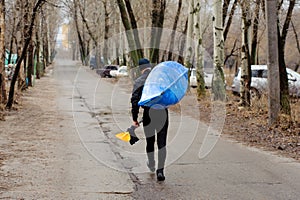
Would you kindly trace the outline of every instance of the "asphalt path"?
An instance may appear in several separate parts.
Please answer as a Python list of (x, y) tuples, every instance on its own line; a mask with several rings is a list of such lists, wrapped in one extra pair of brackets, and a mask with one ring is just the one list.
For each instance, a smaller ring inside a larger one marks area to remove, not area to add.
[[(215, 117), (210, 124), (205, 124), (188, 115), (194, 106), (185, 106), (183, 101), (197, 101), (191, 97), (183, 99), (182, 104), (178, 105), (177, 112), (171, 110), (167, 149), (168, 153), (165, 172), (166, 180), (162, 183), (156, 181), (155, 174), (149, 172), (146, 166), (145, 139), (141, 128), (137, 128), (137, 134), (140, 138), (139, 142), (132, 146), (116, 138), (115, 134), (125, 130), (131, 125), (130, 104), (130, 92), (132, 84), (129, 78), (123, 78), (113, 82), (113, 81), (100, 78), (94, 71), (82, 66), (77, 62), (64, 59), (57, 59), (54, 66), (53, 78), (58, 82), (61, 94), (58, 98), (60, 112), (65, 115), (69, 115), (70, 127), (65, 133), (71, 141), (66, 147), (73, 155), (70, 159), (70, 172), (69, 183), (80, 197), (86, 199), (265, 199), (300, 199), (300, 164), (294, 160), (285, 158), (254, 148), (246, 147), (225, 137), (219, 137), (223, 119), (226, 115), (220, 106), (216, 106)], [(67, 200), (69, 195), (65, 194)]]

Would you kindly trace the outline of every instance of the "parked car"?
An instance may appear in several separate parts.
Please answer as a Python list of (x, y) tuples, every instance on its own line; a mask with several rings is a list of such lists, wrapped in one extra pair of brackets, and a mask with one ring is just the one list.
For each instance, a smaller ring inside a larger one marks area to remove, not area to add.
[[(251, 68), (252, 76), (251, 80), (250, 93), (252, 98), (260, 97), (262, 94), (267, 92), (268, 90), (268, 70), (267, 65), (252, 65)], [(293, 95), (300, 97), (300, 74), (288, 68), (286, 68), (288, 77), (289, 89), (290, 94)], [(233, 81), (232, 88), (232, 92), (239, 95), (240, 91), (241, 70), (240, 67), (237, 72)]]
[(104, 68), (98, 69), (96, 71), (96, 73), (100, 75), (100, 76), (104, 78), (106, 77), (111, 78), (112, 76), (110, 75), (110, 71), (113, 70), (118, 70), (118, 66), (116, 65), (107, 65), (103, 67)]
[(110, 71), (110, 75), (113, 77), (121, 77), (128, 76), (127, 66), (122, 66), (120, 67), (116, 70), (112, 70)]
[[(191, 73), (189, 79), (191, 88), (192, 87), (197, 87), (197, 80), (196, 73), (196, 69), (192, 68), (194, 69), (191, 69)], [(212, 84), (213, 74), (208, 73), (204, 72), (204, 76), (205, 86), (207, 88), (211, 88)]]

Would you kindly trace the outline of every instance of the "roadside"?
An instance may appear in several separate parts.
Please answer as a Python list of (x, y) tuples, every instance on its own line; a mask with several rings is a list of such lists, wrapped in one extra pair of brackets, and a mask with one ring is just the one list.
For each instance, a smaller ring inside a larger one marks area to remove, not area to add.
[[(239, 107), (239, 98), (231, 93), (231, 91), (227, 91), (228, 101), (226, 104), (226, 118), (222, 134), (222, 136), (240, 142), (245, 145), (260, 148), (264, 150), (273, 152), (276, 154), (295, 159), (300, 161), (300, 99), (291, 99), (292, 121), (286, 116), (282, 115), (280, 117), (280, 122), (272, 127), (268, 127), (268, 109), (267, 98), (263, 96), (260, 100), (255, 100), (250, 108), (245, 108)], [(200, 120), (206, 123), (210, 122), (211, 105), (210, 96), (209, 96), (204, 99), (199, 101)], [(195, 96), (195, 89), (190, 92)], [(194, 115), (192, 111), (190, 115)]]

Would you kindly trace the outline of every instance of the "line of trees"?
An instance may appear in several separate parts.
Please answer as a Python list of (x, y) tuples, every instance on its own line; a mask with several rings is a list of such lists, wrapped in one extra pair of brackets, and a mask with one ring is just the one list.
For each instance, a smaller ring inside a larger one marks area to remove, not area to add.
[[(19, 57), (15, 74), (12, 81), (9, 98), (5, 97), (3, 75), (1, 81), (2, 95), (2, 103), (8, 99), (7, 107), (10, 108), (13, 102), (14, 82), (19, 81), (18, 88), (25, 76), (27, 81), (26, 87), (32, 85), (33, 64), (35, 55), (39, 59), (37, 63), (43, 63), (44, 67), (51, 63), (51, 54), (54, 49), (54, 43), (59, 24), (64, 17), (69, 29), (68, 38), (70, 48), (73, 52), (73, 59), (79, 58), (84, 65), (88, 65), (91, 55), (95, 56), (96, 62), (100, 65), (111, 61), (117, 64), (133, 67), (137, 66), (138, 59), (142, 57), (148, 57), (153, 64), (166, 60), (176, 60), (189, 68), (193, 67), (197, 69), (198, 85), (198, 97), (206, 96), (206, 91), (204, 87), (204, 71), (210, 66), (213, 70), (214, 76), (212, 89), (215, 100), (226, 100), (223, 68), (236, 69), (241, 66), (242, 71), (241, 106), (251, 106), (250, 94), (251, 74), (250, 66), (254, 64), (266, 64), (268, 60), (267, 51), (268, 45), (266, 6), (271, 0), (216, 0), (212, 1), (204, 0), (193, 0), (187, 1), (175, 0), (66, 0), (61, 2), (57, 0), (18, 0), (8, 1), (2, 0), (1, 7), (0, 24), (1, 28), (0, 37), (1, 50), (9, 49), (10, 52), (16, 52)], [(298, 0), (281, 0), (276, 3), (276, 9), (278, 48), (278, 57), (280, 76), (280, 101), (282, 113), (290, 114), (287, 75), (285, 70), (286, 66), (299, 68), (300, 62), (299, 56), (300, 52), (298, 35), (300, 25), (297, 19), (300, 13)], [(40, 66), (37, 70), (37, 78), (42, 74)], [(0, 71), (3, 72), (3, 64), (0, 59)], [(288, 49), (289, 53), (285, 53)]]
[[(58, 10), (59, 6), (56, 0), (49, 1), (43, 0), (14, 0), (8, 1), (2, 0), (0, 7), (0, 76), (1, 93), (0, 94), (1, 104), (5, 104), (7, 109), (11, 109), (14, 102), (15, 90), (23, 90), (29, 87), (33, 86), (35, 78), (39, 79), (43, 74), (46, 68), (52, 61), (55, 45), (55, 39), (57, 34), (59, 21), (61, 20)], [(13, 64), (14, 74), (9, 82), (6, 81), (5, 62), (8, 64)], [(17, 59), (13, 61), (12, 56), (17, 54)], [(9, 92), (7, 93), (6, 88), (9, 87)], [(6, 83), (10, 83), (7, 87)]]

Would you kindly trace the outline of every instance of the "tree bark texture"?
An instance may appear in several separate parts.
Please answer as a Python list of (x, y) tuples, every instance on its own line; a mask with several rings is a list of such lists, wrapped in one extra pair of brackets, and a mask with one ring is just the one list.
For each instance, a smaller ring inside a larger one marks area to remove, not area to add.
[(242, 0), (240, 4), (242, 9), (242, 50), (241, 57), (242, 55), (241, 62), (241, 74), (240, 95), (240, 105), (243, 106), (250, 106), (250, 95), (251, 75), (250, 52), (249, 47), (249, 35), (251, 23), (250, 14), (250, 4), (248, 0)]
[(173, 55), (174, 43), (176, 31), (179, 18), (181, 12), (182, 4), (182, 0), (179, 0), (178, 2), (178, 6), (173, 26), (172, 31), (170, 43), (168, 55), (168, 60), (173, 60)]
[(188, 13), (189, 13), (188, 17), (187, 26), (186, 45), (186, 52), (184, 60), (184, 64), (189, 70), (192, 66), (192, 62), (194, 51), (193, 38), (193, 34), (194, 16), (194, 0), (190, 0), (189, 3), (189, 9)]
[(214, 72), (212, 86), (212, 91), (214, 100), (224, 101), (226, 100), (226, 96), (225, 85), (223, 68), (224, 62), (224, 44), (223, 33), (222, 12), (222, 0), (214, 0), (213, 17), (213, 25), (214, 47)]
[(122, 21), (126, 32), (126, 36), (129, 47), (129, 53), (132, 63), (133, 66), (137, 66), (138, 65), (139, 55), (137, 51), (137, 46), (134, 37), (134, 35), (129, 18), (127, 13), (125, 4), (123, 0), (115, 0), (117, 1), (121, 16)]
[(152, 63), (158, 63), (159, 61), (159, 55), (160, 43), (164, 21), (165, 10), (166, 6), (166, 0), (152, 0), (152, 4), (153, 8), (152, 13), (152, 23), (151, 38), (150, 45), (151, 43), (150, 55), (150, 59)]
[(133, 29), (133, 32), (136, 45), (136, 50), (139, 58), (143, 58), (144, 57), (143, 48), (142, 48), (139, 36), (138, 28), (136, 18), (135, 18), (133, 10), (131, 4), (129, 0), (124, 0), (125, 2), (126, 7), (129, 17), (132, 29)]
[(202, 31), (201, 11), (201, 1), (199, 0), (194, 0), (195, 11), (194, 18), (194, 34), (196, 43), (195, 54), (196, 67), (197, 87), (197, 96), (200, 98), (206, 96), (205, 84), (204, 75), (204, 66), (203, 55), (202, 36)]
[(291, 115), (291, 111), (289, 99), (289, 89), (287, 76), (285, 58), (285, 49), (286, 39), (292, 16), (293, 10), (295, 6), (296, 1), (294, 0), (290, 0), (288, 9), (284, 24), (281, 32), (280, 34), (279, 21), (277, 26), (278, 32), (278, 36), (279, 40), (278, 40), (279, 60), (280, 80), (280, 87), (281, 95), (280, 93), (281, 105), (281, 109), (284, 114)]
[(0, 91), (1, 89), (0, 96), (0, 104), (3, 103), (5, 103), (7, 100), (6, 83), (5, 79), (6, 75), (4, 67), (5, 63), (5, 0), (1, 0), (0, 5), (0, 56), (1, 54), (0, 61)]
[(233, 17), (239, 0), (234, 0), (234, 1), (230, 10), (228, 18), (226, 25), (226, 27), (225, 24), (226, 19), (229, 6), (230, 2), (229, 0), (225, 0), (223, 4), (223, 12), (227, 12), (225, 13), (223, 13), (223, 26), (225, 27), (224, 32), (223, 34), (224, 40), (225, 41), (226, 41), (229, 30), (232, 23)]
[(254, 14), (254, 18), (252, 24), (253, 24), (252, 29), (252, 41), (251, 46), (250, 61), (251, 65), (253, 65), (257, 64), (257, 53), (258, 35), (258, 27), (259, 23), (260, 9), (261, 0), (257, 0), (256, 2)]
[(266, 0), (266, 17), (267, 21), (268, 53), (268, 83), (269, 91), (268, 105), (269, 125), (273, 125), (278, 120), (278, 116), (280, 111), (280, 87), (279, 68), (278, 51), (278, 47), (277, 43), (278, 39), (277, 34), (277, 10), (276, 8), (277, 4), (277, 0)]
[(78, 19), (79, 21), (78, 16), (78, 4), (77, 0), (75, 0), (74, 3), (74, 21), (79, 44), (80, 54), (81, 62), (84, 63), (86, 59), (87, 56), (86, 53), (85, 43), (80, 32), (80, 29)]

